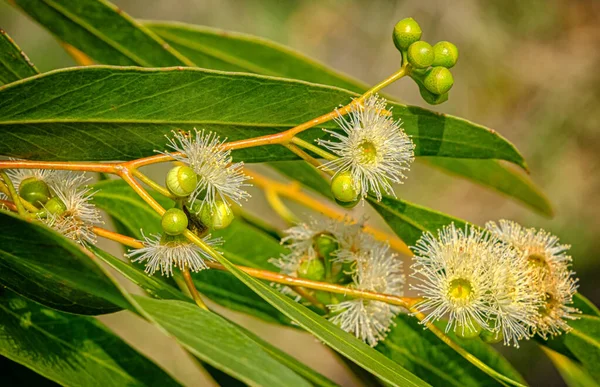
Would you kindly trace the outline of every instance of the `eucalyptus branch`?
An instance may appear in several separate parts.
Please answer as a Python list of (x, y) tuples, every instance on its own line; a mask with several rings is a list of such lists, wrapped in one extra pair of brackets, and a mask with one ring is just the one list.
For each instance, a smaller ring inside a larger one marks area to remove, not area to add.
[[(354, 289), (325, 282), (314, 281), (286, 275), (266, 270), (234, 265), (240, 270), (255, 278), (292, 287), (298, 287), (343, 295), (356, 298), (368, 299), (387, 303), (403, 307), (408, 309), (421, 299), (416, 298), (404, 297)], [(112, 240), (132, 248), (139, 248), (143, 247), (143, 243), (136, 239), (95, 226), (93, 230), (98, 236)], [(217, 262), (207, 261), (205, 263), (209, 268), (224, 271), (228, 271), (223, 265)], [(219, 259), (219, 253), (202, 242), (201, 248), (207, 248), (207, 252), (212, 255), (214, 259)], [(189, 230), (185, 233), (192, 236), (191, 240), (202, 240)]]
[(26, 217), (30, 216), (28, 212), (25, 208), (18, 193), (17, 193), (13, 184), (6, 172), (0, 172), (0, 176), (4, 182), (8, 190), (10, 197), (15, 205), (18, 213), (22, 216)]

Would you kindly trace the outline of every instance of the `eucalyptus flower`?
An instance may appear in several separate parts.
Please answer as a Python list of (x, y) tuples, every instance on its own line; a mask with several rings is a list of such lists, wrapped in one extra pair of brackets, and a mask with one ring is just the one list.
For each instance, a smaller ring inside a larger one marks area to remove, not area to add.
[(515, 222), (507, 220), (500, 220), (497, 224), (493, 222), (488, 222), (486, 227), (501, 240), (521, 251), (521, 258), (528, 267), (528, 272), (535, 285), (535, 290), (540, 294), (541, 304), (538, 308), (540, 312), (530, 331), (544, 338), (550, 335), (557, 335), (571, 330), (566, 321), (576, 319), (579, 311), (571, 305), (578, 286), (575, 274), (570, 268), (572, 259), (567, 253), (570, 246), (559, 243), (559, 238), (543, 230), (537, 230), (533, 228), (526, 228)]
[[(379, 341), (384, 339), (393, 323), (394, 319), (401, 309), (397, 306), (383, 302), (359, 298), (345, 300), (341, 302), (327, 305), (332, 315), (330, 320), (344, 330), (353, 334), (373, 347)], [(354, 256), (358, 258), (354, 263), (354, 271), (352, 275), (352, 283), (348, 286), (355, 289), (400, 296), (403, 295), (404, 279), (401, 260), (394, 254), (390, 253), (388, 244), (372, 240), (371, 250), (362, 250), (360, 254)]]
[[(170, 236), (166, 234), (153, 234), (148, 237), (144, 235), (143, 247), (129, 252), (126, 256), (134, 262), (146, 262), (145, 269), (146, 273), (152, 275), (160, 269), (161, 274), (168, 277), (173, 275), (173, 266), (177, 267), (181, 269), (187, 268), (193, 272), (197, 272), (208, 268), (204, 260), (214, 260), (209, 254), (196, 245), (180, 235), (174, 236)], [(222, 241), (221, 238), (211, 239), (208, 234), (202, 239), (206, 244), (210, 246), (220, 245)]]
[(328, 140), (318, 140), (319, 144), (326, 148), (340, 158), (324, 163), (323, 167), (335, 170), (337, 174), (349, 171), (352, 175), (354, 187), (361, 197), (366, 197), (371, 189), (380, 201), (383, 193), (395, 195), (391, 183), (401, 183), (406, 176), (404, 172), (410, 169), (410, 165), (414, 160), (414, 144), (407, 134), (402, 129), (400, 120), (396, 121), (385, 112), (386, 100), (372, 94), (361, 104), (354, 104), (347, 118), (340, 114), (336, 119), (343, 133), (324, 129), (336, 141)]
[(41, 219), (58, 232), (80, 244), (87, 242), (92, 244), (96, 242), (96, 236), (93, 230), (93, 225), (102, 223), (100, 212), (91, 201), (93, 194), (92, 189), (84, 185), (91, 180), (82, 173), (60, 171), (53, 175), (49, 185), (55, 196), (48, 201), (44, 206), (46, 217)]
[(498, 259), (506, 260), (505, 255), (515, 253), (510, 249), (499, 245), (495, 239), (473, 227), (466, 227), (463, 231), (452, 224), (439, 231), (437, 237), (430, 233), (425, 233), (413, 249), (414, 254), (412, 267), (413, 271), (412, 277), (418, 282), (410, 287), (425, 299), (417, 305), (418, 310), (428, 314), (422, 323), (432, 322), (448, 315), (446, 331), (459, 329), (459, 335), (479, 331), (481, 327), (489, 329), (488, 322), (495, 312), (490, 285), (493, 280), (494, 271), (490, 270), (490, 263)]
[(214, 132), (198, 131), (195, 127), (193, 132), (173, 132), (173, 137), (169, 139), (168, 145), (175, 153), (167, 153), (177, 160), (191, 167), (198, 176), (197, 186), (190, 196), (190, 203), (199, 197), (213, 209), (219, 200), (226, 202), (230, 200), (240, 205), (242, 200), (251, 196), (242, 188), (249, 185), (245, 183), (249, 178), (243, 172), (243, 162), (233, 163), (230, 150), (225, 150), (221, 147), (225, 141), (220, 139)]

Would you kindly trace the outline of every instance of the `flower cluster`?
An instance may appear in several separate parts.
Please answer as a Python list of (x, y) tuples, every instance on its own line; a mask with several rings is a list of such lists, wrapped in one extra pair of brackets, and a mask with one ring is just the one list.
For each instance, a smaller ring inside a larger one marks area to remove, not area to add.
[(213, 259), (208, 253), (188, 240), (182, 235), (185, 230), (191, 230), (202, 236), (204, 243), (211, 247), (220, 244), (221, 239), (211, 239), (210, 234), (206, 235), (208, 230), (218, 230), (229, 226), (234, 217), (231, 208), (231, 202), (241, 204), (241, 199), (246, 199), (250, 196), (243, 188), (247, 185), (248, 177), (242, 172), (243, 163), (232, 163), (231, 151), (223, 149), (223, 143), (215, 133), (195, 130), (191, 132), (173, 132), (173, 137), (168, 139), (168, 146), (174, 152), (160, 152), (169, 155), (182, 164), (170, 170), (166, 179), (167, 188), (173, 196), (177, 197), (178, 207), (170, 209), (163, 215), (161, 223), (163, 233), (144, 237), (143, 247), (132, 251), (127, 256), (137, 262), (146, 262), (146, 272), (151, 275), (160, 269), (161, 275), (173, 276), (173, 267), (196, 272), (207, 268), (205, 261)]
[[(282, 239), (282, 243), (287, 243), (290, 253), (271, 260), (284, 274), (343, 285), (355, 289), (397, 295), (403, 295), (404, 278), (401, 260), (391, 252), (388, 244), (377, 241), (369, 234), (364, 233), (360, 224), (345, 222), (313, 220), (309, 223), (300, 224), (287, 230), (287, 236)], [(399, 307), (378, 301), (317, 293), (316, 296), (326, 304), (330, 320), (373, 347), (385, 337), (389, 329), (393, 324), (393, 318), (401, 311)], [(283, 292), (290, 293), (290, 289), (284, 288)]]
[(93, 225), (102, 223), (100, 212), (91, 202), (94, 192), (86, 185), (90, 180), (85, 174), (76, 172), (52, 170), (24, 169), (8, 170), (11, 181), (21, 196), (33, 205), (41, 210), (36, 214), (37, 218), (68, 238), (80, 244), (96, 242), (96, 237), (93, 231)]
[(339, 157), (324, 164), (322, 168), (330, 168), (336, 171), (336, 175), (349, 172), (352, 178), (353, 187), (359, 197), (363, 198), (367, 196), (369, 191), (373, 191), (379, 201), (384, 193), (395, 196), (391, 183), (401, 183), (406, 177), (404, 173), (409, 170), (411, 164), (414, 160), (414, 151), (415, 145), (401, 127), (401, 120), (395, 121), (386, 110), (386, 100), (374, 95), (369, 97), (361, 104), (353, 104), (352, 109), (347, 118), (340, 114), (336, 121), (342, 130), (342, 134), (331, 130), (325, 130), (336, 141), (328, 140), (318, 140), (319, 144)]
[(563, 255), (568, 246), (558, 245), (558, 239), (543, 231), (523, 228), (514, 222), (500, 221), (499, 226), (489, 222), (487, 232), (471, 226), (459, 229), (452, 224), (439, 231), (437, 236), (426, 232), (414, 247), (413, 270), (412, 277), (416, 279), (416, 284), (410, 286), (424, 298), (416, 307), (427, 315), (423, 324), (448, 316), (446, 331), (452, 329), (460, 335), (466, 337), (481, 336), (491, 342), (503, 340), (506, 345), (512, 344), (518, 346), (518, 340), (527, 339), (536, 333), (544, 337), (548, 334), (556, 335), (569, 329), (564, 319), (572, 319), (577, 310), (569, 306), (576, 288), (576, 281), (568, 266), (570, 258)]

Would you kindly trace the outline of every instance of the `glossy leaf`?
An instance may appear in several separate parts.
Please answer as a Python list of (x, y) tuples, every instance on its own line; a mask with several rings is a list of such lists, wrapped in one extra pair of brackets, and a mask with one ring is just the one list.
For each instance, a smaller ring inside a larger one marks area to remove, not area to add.
[[(497, 382), (467, 361), (428, 330), (424, 330), (414, 317), (399, 315), (395, 321), (396, 325), (392, 329), (385, 340), (375, 348), (381, 352), (427, 382), (435, 386), (496, 386)], [(523, 379), (504, 357), (479, 339), (467, 340), (458, 338), (451, 331), (448, 335), (466, 349), (473, 355), (497, 371), (519, 383), (524, 383)]]
[(396, 199), (385, 195), (379, 202), (369, 196), (369, 201), (392, 229), (406, 244), (410, 246), (414, 245), (421, 236), (423, 232), (428, 231), (434, 233), (439, 229), (448, 224), (453, 223), (458, 227), (462, 227), (466, 224), (465, 221), (450, 216), (437, 211), (408, 202), (400, 199)]
[[(160, 216), (154, 211), (122, 180), (107, 180), (92, 185), (96, 192), (93, 199), (95, 204), (122, 224), (125, 228), (124, 232), (137, 238), (141, 238), (141, 228), (145, 235), (160, 233)], [(250, 290), (231, 274), (214, 270), (206, 270), (194, 275), (196, 285), (199, 291), (218, 303), (228, 308), (253, 315), (267, 321), (290, 324), (288, 319)], [(225, 253), (237, 264), (256, 268), (275, 269), (267, 260), (272, 257), (277, 257), (285, 250), (277, 241), (254, 227), (236, 220), (231, 226), (224, 230), (212, 234), (213, 238), (222, 237), (225, 243), (218, 248)], [(130, 271), (128, 277), (133, 276), (137, 270), (137, 277), (147, 276), (138, 270), (142, 265), (131, 265), (101, 253), (100, 257), (119, 272)], [(150, 295), (155, 296), (159, 290), (153, 283), (139, 283)], [(154, 198), (167, 208), (172, 206), (174, 202), (157, 194), (153, 194)], [(164, 293), (161, 298), (175, 298)], [(159, 282), (164, 285), (163, 279), (152, 279)], [(159, 278), (158, 274), (151, 278)]]
[(564, 344), (584, 366), (591, 376), (600, 381), (600, 367), (597, 366), (600, 364), (600, 317), (584, 315), (568, 324), (574, 328), (571, 332), (565, 335), (563, 339)]
[(596, 305), (595, 305), (588, 299), (579, 293), (576, 293), (573, 298), (573, 306), (578, 309), (584, 314), (592, 316), (600, 317), (600, 311)]
[[(97, 66), (59, 70), (0, 87), (0, 130), (11, 135), (0, 140), (0, 154), (31, 159), (62, 160), (101, 160), (131, 159), (154, 154), (155, 149), (164, 149), (166, 141), (164, 135), (176, 129), (190, 130), (194, 127), (213, 131), (231, 140), (236, 140), (279, 132), (333, 110), (341, 104), (350, 102), (354, 94), (340, 89), (298, 81), (235, 73), (226, 73), (196, 69), (150, 69)], [(513, 146), (495, 132), (459, 118), (434, 113), (421, 108), (394, 104), (394, 117), (402, 118), (405, 128), (416, 144), (417, 155), (453, 157), (504, 159), (523, 166), (523, 159)], [(247, 162), (273, 161), (295, 158), (286, 148), (274, 145), (236, 151), (236, 156)], [(302, 135), (309, 140), (325, 135), (321, 129), (313, 128)], [(334, 122), (323, 126), (336, 127)]]
[[(141, 386), (146, 385), (177, 386), (181, 385), (159, 367), (132, 348), (94, 318), (69, 314), (46, 308), (6, 290), (0, 297), (0, 354), (31, 369), (47, 378), (63, 385), (98, 385), (100, 381), (103, 386)], [(2, 380), (7, 381), (4, 375)]]
[(194, 355), (206, 362), (251, 385), (276, 386), (311, 386), (308, 382), (270, 357), (260, 346), (252, 341), (233, 325), (223, 318), (213, 313), (204, 310), (191, 303), (172, 300), (158, 300), (142, 297), (135, 297), (136, 301), (153, 320), (164, 328)]
[(92, 256), (83, 249), (41, 224), (28, 221), (6, 212), (0, 212), (0, 283), (18, 293), (42, 304), (56, 309), (73, 313), (94, 315), (114, 312), (129, 305), (120, 292), (93, 260)]
[(163, 22), (147, 21), (142, 24), (147, 27), (192, 61), (199, 67), (218, 70), (246, 72), (301, 80), (339, 87), (352, 91), (361, 93), (369, 89), (366, 85), (336, 71), (287, 47), (265, 39), (250, 35), (207, 27), (173, 22)]
[(0, 84), (13, 82), (17, 80), (35, 75), (39, 73), (37, 69), (25, 54), (16, 44), (4, 30), (0, 29)]
[(522, 203), (532, 208), (538, 212), (548, 217), (553, 217), (553, 212), (552, 207), (548, 199), (538, 187), (531, 181), (529, 177), (524, 175), (522, 171), (518, 171), (502, 164), (496, 160), (476, 160), (434, 157), (427, 157), (422, 159), (429, 165), (458, 176), (466, 177), (471, 180), (479, 184), (516, 199)]
[(94, 60), (100, 63), (129, 66), (162, 66), (193, 65), (188, 60), (172, 49), (163, 41), (115, 6), (106, 1), (92, 0), (14, 0), (15, 4), (61, 40), (84, 52)]
[(339, 328), (327, 320), (275, 290), (271, 287), (241, 271), (222, 255), (219, 260), (227, 269), (264, 299), (303, 328), (310, 332), (323, 342), (341, 354), (380, 378), (393, 385), (410, 386), (422, 386), (427, 384), (420, 379), (353, 336)]
[[(122, 261), (108, 253), (96, 248), (91, 249), (97, 256), (116, 270), (126, 278), (142, 288), (150, 295), (159, 299), (170, 299), (190, 302), (189, 298), (185, 296), (181, 292), (164, 281), (162, 276), (149, 276), (138, 267), (132, 265)], [(266, 342), (244, 328), (236, 325), (247, 336), (262, 347), (268, 354), (300, 375), (317, 385), (324, 386), (335, 385), (329, 380), (280, 350)], [(246, 288), (241, 289), (231, 288), (231, 292), (239, 291), (241, 297), (250, 291)], [(216, 270), (206, 270), (205, 273), (212, 272), (216, 274), (232, 275), (220, 272)], [(196, 283), (199, 289), (202, 289), (202, 282), (197, 278)], [(262, 300), (259, 298), (256, 308), (260, 309)], [(231, 286), (231, 281), (228, 283), (224, 283), (224, 287)], [(240, 310), (239, 306), (232, 309)], [(267, 320), (274, 320), (271, 316)], [(256, 316), (257, 312), (251, 312)]]
[(567, 386), (572, 387), (595, 387), (600, 386), (597, 381), (588, 374), (578, 363), (559, 353), (543, 347), (545, 353), (551, 360), (560, 373)]

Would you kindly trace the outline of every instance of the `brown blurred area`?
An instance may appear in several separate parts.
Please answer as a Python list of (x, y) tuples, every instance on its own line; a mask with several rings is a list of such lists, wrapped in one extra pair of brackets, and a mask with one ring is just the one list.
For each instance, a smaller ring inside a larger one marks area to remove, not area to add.
[[(150, 1), (114, 0), (117, 5), (134, 17), (144, 19), (175, 20), (254, 34), (288, 45), (372, 85), (396, 70), (400, 56), (391, 41), (391, 30), (398, 20), (410, 16), (419, 22), (424, 32), (423, 39), (433, 43), (443, 39), (454, 42), (460, 50), (460, 59), (453, 71), (455, 82), (449, 101), (432, 109), (462, 117), (493, 128), (514, 143), (528, 161), (532, 178), (548, 196), (555, 208), (555, 218), (547, 219), (496, 193), (422, 165), (414, 166), (407, 182), (396, 191), (401, 197), (479, 224), (502, 218), (514, 219), (526, 225), (544, 228), (560, 236), (562, 242), (569, 243), (583, 294), (600, 305), (600, 287), (597, 282), (600, 270), (600, 76), (600, 1), (551, 0), (509, 1), (462, 0), (408, 1), (314, 1), (156, 0)], [(0, 26), (11, 35), (42, 72), (74, 64), (50, 34), (7, 4), (0, 3)], [(269, 332), (268, 338), (342, 384), (349, 386), (358, 384), (331, 354), (308, 336), (287, 330), (274, 330), (251, 320), (260, 332)], [(563, 385), (559, 376), (535, 344), (527, 342), (518, 350), (500, 348), (532, 385)], [(169, 343), (149, 346), (141, 331), (131, 332), (120, 321), (134, 319), (118, 314), (105, 319), (132, 340), (163, 359), (168, 352), (172, 364), (168, 368), (189, 385), (203, 385), (189, 362), (179, 361), (183, 356)], [(425, 106), (414, 83), (404, 79), (387, 91), (406, 103)]]

